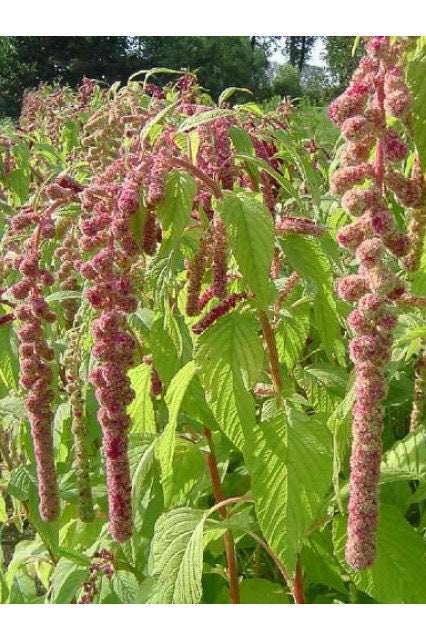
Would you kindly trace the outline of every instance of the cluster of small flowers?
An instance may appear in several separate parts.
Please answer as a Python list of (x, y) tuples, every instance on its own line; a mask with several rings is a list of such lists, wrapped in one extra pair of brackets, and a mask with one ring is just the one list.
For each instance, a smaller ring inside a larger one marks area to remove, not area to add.
[[(61, 291), (79, 291), (81, 287), (77, 275), (77, 267), (80, 262), (79, 254), (76, 249), (76, 242), (74, 236), (75, 231), (72, 227), (66, 233), (61, 246), (54, 251), (56, 257), (61, 258), (60, 267), (57, 273), (57, 278), (60, 283), (59, 287)], [(61, 301), (65, 323), (65, 327), (68, 329), (72, 327), (75, 315), (77, 312), (80, 304), (78, 299), (69, 298)]]
[(160, 378), (158, 372), (154, 366), (153, 359), (152, 355), (145, 355), (142, 359), (143, 363), (150, 365), (151, 369), (151, 395), (155, 397), (161, 394), (163, 386)]
[(219, 216), (216, 216), (213, 222), (213, 288), (215, 296), (221, 299), (226, 295), (227, 271), (227, 239), (226, 228), (222, 220)]
[(89, 579), (83, 582), (83, 594), (77, 604), (92, 604), (98, 592), (98, 584), (103, 574), (108, 580), (112, 579), (114, 571), (114, 566), (113, 564), (114, 558), (112, 553), (105, 549), (101, 549), (100, 551), (95, 553), (94, 557), (99, 559), (99, 561), (92, 562), (89, 567)]
[(99, 364), (92, 368), (89, 379), (96, 389), (95, 394), (100, 407), (97, 415), (103, 431), (103, 447), (106, 461), (110, 530), (114, 539), (118, 541), (128, 540), (132, 533), (131, 498), (131, 485), (127, 451), (129, 418), (125, 409), (134, 397), (127, 371), (134, 363), (135, 340), (127, 330), (126, 315), (135, 311), (138, 303), (128, 271), (129, 265), (138, 253), (137, 246), (130, 232), (130, 218), (139, 208), (139, 185), (137, 172), (130, 174), (125, 172), (123, 162), (117, 161), (102, 173), (102, 181), (98, 181), (83, 192), (82, 202), (86, 212), (93, 215), (81, 223), (82, 240), (85, 249), (97, 248), (97, 253), (79, 267), (84, 279), (93, 280), (93, 285), (86, 290), (86, 296), (93, 308), (101, 312), (99, 317), (91, 324), (94, 341), (92, 352)]
[(275, 223), (275, 230), (278, 235), (290, 235), (292, 234), (301, 235), (320, 236), (324, 234), (325, 230), (324, 228), (317, 225), (314, 220), (302, 217), (292, 217), (288, 216), (282, 218)]
[(199, 248), (193, 260), (188, 267), (187, 272), (188, 285), (186, 303), (186, 314), (189, 316), (196, 316), (199, 312), (199, 300), (203, 278), (207, 267), (209, 240), (208, 234), (206, 232), (200, 240)]
[(53, 414), (51, 406), (54, 394), (50, 387), (53, 377), (51, 362), (54, 357), (54, 352), (45, 339), (44, 322), (51, 323), (57, 318), (50, 309), (42, 293), (42, 286), (53, 284), (53, 275), (39, 267), (39, 257), (36, 251), (31, 251), (26, 256), (17, 258), (15, 266), (21, 273), (22, 279), (10, 287), (9, 292), (19, 303), (15, 308), (14, 315), (22, 324), (18, 330), (20, 369), (20, 383), (27, 392), (25, 403), (28, 411), (37, 469), (39, 493), (39, 508), (41, 519), (48, 521), (53, 520), (59, 514), (59, 499), (54, 461), (52, 428)]
[(276, 319), (280, 309), (285, 301), (290, 295), (298, 284), (300, 280), (300, 276), (295, 270), (287, 279), (284, 285), (278, 295), (274, 307), (274, 315)]
[(87, 428), (84, 413), (84, 408), (79, 371), (81, 356), (78, 330), (74, 329), (69, 333), (68, 347), (63, 360), (66, 379), (66, 389), (69, 395), (71, 408), (71, 428), (74, 440), (74, 460), (79, 500), (79, 516), (84, 523), (93, 520), (93, 503), (90, 476), (90, 460)]
[[(281, 160), (275, 157), (278, 150), (274, 143), (262, 139), (258, 134), (256, 123), (249, 120), (246, 124), (246, 128), (249, 133), (252, 140), (255, 151), (257, 157), (267, 162), (274, 171), (280, 171)], [(279, 191), (279, 184), (267, 171), (263, 170), (259, 173), (260, 183), (260, 187), (264, 202), (273, 217), (275, 217), (276, 207)]]
[(202, 333), (222, 316), (232, 309), (241, 301), (247, 298), (247, 294), (243, 292), (241, 293), (237, 293), (231, 294), (218, 305), (209, 311), (205, 316), (192, 326), (192, 330), (194, 334), (198, 335)]
[[(368, 38), (366, 44), (367, 56), (362, 58), (348, 89), (330, 105), (329, 116), (341, 129), (346, 142), (341, 158), (341, 168), (335, 171), (331, 179), (331, 192), (342, 196), (342, 207), (357, 220), (339, 230), (337, 238), (340, 245), (355, 252), (359, 274), (345, 277), (338, 284), (338, 294), (348, 302), (358, 302), (357, 307), (348, 315), (348, 324), (355, 335), (350, 344), (350, 356), (355, 366), (355, 403), (353, 411), (353, 440), (351, 462), (348, 538), (346, 549), (346, 561), (357, 570), (371, 566), (374, 562), (378, 504), (377, 496), (382, 446), (383, 409), (381, 404), (387, 394), (383, 368), (389, 360), (393, 329), (397, 319), (391, 311), (391, 303), (404, 294), (404, 286), (387, 265), (387, 252), (399, 258), (407, 254), (411, 244), (408, 236), (395, 228), (394, 220), (383, 198), (384, 183), (402, 204), (413, 206), (419, 203), (420, 190), (418, 178), (406, 178), (394, 168), (393, 163), (403, 161), (408, 154), (408, 147), (397, 130), (386, 125), (386, 114), (405, 121), (408, 116), (411, 100), (400, 64), (401, 47), (398, 43), (392, 46), (387, 36)], [(374, 165), (370, 163), (370, 157), (375, 149)], [(367, 180), (371, 185), (359, 188)]]

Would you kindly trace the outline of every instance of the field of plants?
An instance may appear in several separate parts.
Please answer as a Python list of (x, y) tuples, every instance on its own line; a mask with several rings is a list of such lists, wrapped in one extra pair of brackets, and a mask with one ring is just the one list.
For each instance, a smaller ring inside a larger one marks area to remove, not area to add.
[(126, 84), (103, 85), (85, 77), (79, 89), (44, 85), (25, 93), (20, 120), (0, 127), (0, 602), (4, 604), (355, 604), (426, 603), (426, 167), (426, 37), (370, 36), (354, 41), (363, 54), (346, 90), (325, 109), (301, 108), (285, 98), (274, 110), (251, 101), (245, 89), (230, 87), (215, 101), (198, 85), (196, 76), (159, 68), (133, 75)]

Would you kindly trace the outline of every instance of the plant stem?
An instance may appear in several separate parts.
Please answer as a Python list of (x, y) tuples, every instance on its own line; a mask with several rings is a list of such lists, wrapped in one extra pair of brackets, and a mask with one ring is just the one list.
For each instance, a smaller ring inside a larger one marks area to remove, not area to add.
[(222, 191), (215, 181), (206, 174), (201, 170), (189, 161), (183, 158), (173, 157), (171, 163), (174, 167), (182, 168), (186, 170), (200, 180), (210, 189), (217, 199), (221, 199), (223, 195)]
[[(222, 518), (226, 518), (227, 511), (218, 469), (217, 464), (217, 460), (214, 451), (214, 446), (210, 429), (204, 427), (204, 434), (208, 442), (210, 451), (207, 455), (207, 463), (212, 484), (216, 505)], [(228, 569), (228, 575), (230, 587), (231, 604), (239, 604), (240, 600), (238, 575), (234, 540), (231, 529), (227, 529), (223, 536)]]
[(14, 469), (14, 464), (9, 454), (7, 443), (5, 442), (3, 428), (0, 424), (0, 452), (1, 456), (5, 463), (7, 468), (10, 472)]
[(272, 328), (266, 313), (263, 311), (259, 311), (259, 316), (266, 345), (270, 364), (270, 371), (276, 394), (280, 394), (283, 387), (283, 382), (275, 338)]
[(305, 604), (303, 581), (302, 569), (301, 567), (300, 558), (298, 558), (296, 566), (296, 573), (293, 585), (293, 596), (296, 604)]

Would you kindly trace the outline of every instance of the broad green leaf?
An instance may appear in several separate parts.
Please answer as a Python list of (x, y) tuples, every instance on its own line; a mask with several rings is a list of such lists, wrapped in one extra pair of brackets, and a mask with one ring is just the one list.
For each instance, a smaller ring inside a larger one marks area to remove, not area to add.
[(16, 339), (10, 322), (0, 326), (0, 379), (6, 386), (9, 389), (18, 390), (18, 360), (15, 348)]
[(385, 453), (381, 467), (381, 482), (404, 480), (426, 480), (426, 431), (417, 431), (407, 435), (403, 440), (398, 441)]
[(166, 395), (165, 400), (169, 413), (169, 418), (168, 423), (164, 431), (156, 443), (155, 450), (160, 463), (162, 483), (166, 506), (171, 498), (171, 482), (173, 471), (173, 458), (175, 447), (175, 437), (179, 414), (183, 398), (196, 372), (195, 362), (191, 361), (184, 366), (176, 375), (172, 381)]
[(156, 579), (155, 589), (148, 602), (154, 604), (195, 604), (199, 603), (202, 593), (201, 583), (203, 559), (203, 540), (204, 512), (186, 507), (182, 507), (162, 515), (156, 523), (151, 547), (150, 566), (150, 575)]
[(229, 109), (214, 108), (204, 112), (190, 116), (183, 121), (178, 130), (182, 132), (204, 124), (207, 124), (211, 122), (216, 119), (235, 115), (233, 111)]
[(292, 600), (281, 585), (262, 578), (252, 578), (242, 580), (240, 587), (240, 596), (241, 604), (290, 604)]
[(255, 421), (255, 406), (251, 393), (247, 390), (252, 387), (261, 374), (263, 362), (263, 347), (257, 334), (258, 324), (255, 318), (247, 313), (232, 312), (222, 317), (199, 337), (195, 351), (195, 359), (209, 404), (216, 419), (221, 428), (234, 445), (241, 449), (244, 442), (244, 433), (253, 430)]
[(6, 503), (1, 493), (0, 496), (0, 524), (7, 521), (8, 517), (6, 509)]
[(111, 583), (112, 583), (112, 588), (123, 604), (138, 604), (140, 600), (139, 596), (140, 586), (134, 574), (127, 571), (120, 570), (114, 572)]
[(291, 181), (286, 178), (280, 173), (273, 169), (270, 163), (261, 158), (251, 156), (244, 153), (237, 153), (234, 158), (250, 162), (266, 172), (273, 177), (283, 190), (290, 198), (294, 199), (297, 204), (300, 211), (304, 211), (304, 204), (299, 195), (298, 191), (293, 185)]
[(314, 282), (320, 289), (325, 289), (327, 292), (332, 290), (333, 282), (333, 275), (330, 262), (327, 256), (324, 252), (318, 240), (311, 238), (294, 235), (289, 235), (280, 238), (280, 243), (284, 251), (286, 258), (292, 267), (303, 277)]
[(308, 338), (310, 326), (310, 321), (309, 317), (310, 313), (309, 304), (305, 303), (292, 308), (282, 310), (282, 316), (275, 332), (278, 353), (280, 359), (290, 370), (294, 367), (298, 361), (306, 345), (306, 339)]
[(69, 604), (75, 597), (81, 588), (83, 582), (88, 576), (87, 571), (66, 558), (61, 558), (53, 571), (52, 581), (51, 602), (58, 604)]
[(426, 166), (426, 84), (424, 80), (426, 73), (426, 52), (423, 48), (408, 65), (408, 82), (413, 98), (413, 123), (414, 137), (423, 168)]
[(334, 542), (336, 554), (357, 587), (381, 604), (424, 604), (426, 600), (426, 563), (425, 558), (426, 546), (422, 536), (417, 533), (404, 518), (400, 511), (394, 507), (383, 504), (380, 509), (377, 536), (377, 554), (375, 562), (372, 568), (357, 572), (349, 569), (344, 560), (344, 550), (346, 542), (346, 519), (340, 516), (334, 520)]
[(301, 554), (301, 563), (304, 568), (304, 583), (320, 584), (328, 586), (342, 593), (347, 594), (347, 589), (341, 577), (341, 572), (334, 555), (333, 543), (331, 537), (331, 527), (327, 527), (325, 531), (317, 531), (310, 537), (308, 542), (303, 548)]
[(333, 482), (335, 494), (341, 511), (343, 511), (343, 504), (341, 504), (340, 492), (341, 474), (343, 468), (348, 461), (351, 439), (352, 407), (355, 399), (354, 386), (354, 372), (352, 372), (348, 382), (348, 388), (345, 398), (337, 406), (327, 421), (327, 425), (333, 435)]
[(167, 179), (164, 199), (158, 208), (158, 214), (163, 226), (163, 231), (167, 239), (173, 231), (173, 241), (176, 246), (180, 241), (180, 237), (187, 223), (189, 222), (192, 209), (192, 204), (196, 189), (196, 184), (194, 179), (188, 174), (182, 171), (176, 170), (172, 170), (168, 175)]
[[(242, 128), (234, 125), (229, 128), (229, 134), (236, 151), (245, 155), (246, 156), (253, 156), (255, 159), (255, 151), (251, 136)], [(245, 165), (256, 188), (259, 186), (259, 169), (255, 161), (251, 161), (247, 159), (245, 161)]]
[(9, 395), (5, 397), (0, 400), (0, 414), (10, 415), (19, 420), (24, 421), (27, 419), (27, 411), (22, 398)]
[(272, 420), (257, 425), (247, 437), (246, 458), (252, 478), (252, 490), (259, 524), (268, 543), (291, 573), (294, 570), (298, 554), (319, 512), (324, 496), (332, 481), (332, 446), (331, 435), (325, 425), (314, 418), (298, 411), (291, 410), (277, 414)]
[(219, 209), (223, 220), (227, 228), (229, 242), (242, 274), (251, 290), (255, 295), (258, 302), (262, 307), (266, 307), (271, 297), (270, 292), (270, 270), (273, 256), (274, 234), (273, 221), (269, 212), (260, 200), (254, 194), (240, 193), (225, 197), (219, 204)]
[(335, 299), (333, 293), (333, 275), (331, 265), (318, 240), (294, 235), (280, 238), (280, 243), (284, 251), (286, 258), (292, 267), (302, 276), (315, 285), (316, 292), (313, 307), (314, 311), (315, 325), (320, 335), (323, 346), (329, 358), (333, 360), (333, 353), (341, 365), (345, 366), (345, 357)]
[(146, 364), (142, 364), (129, 371), (129, 376), (132, 388), (136, 394), (134, 399), (128, 408), (128, 413), (131, 419), (131, 427), (130, 431), (133, 433), (147, 432), (152, 433), (156, 432), (155, 418), (153, 405), (151, 397), (151, 367)]
[(165, 385), (169, 385), (172, 379), (180, 369), (182, 364), (181, 358), (183, 351), (183, 338), (180, 330), (188, 330), (181, 325), (171, 313), (167, 306), (165, 313), (159, 313), (152, 324), (150, 337), (153, 357), (153, 363), (158, 372), (160, 378)]
[(295, 369), (295, 376), (298, 383), (305, 391), (308, 399), (313, 408), (318, 412), (327, 413), (331, 413), (337, 406), (344, 395), (347, 379), (344, 371), (331, 366), (327, 368), (324, 364), (322, 368), (311, 366), (304, 367), (298, 366)]
[(173, 472), (169, 482), (170, 501), (167, 506), (170, 508), (175, 508), (189, 503), (193, 503), (194, 495), (198, 496), (208, 479), (207, 468), (204, 456), (198, 447), (191, 442), (179, 440), (176, 442), (173, 463)]
[(158, 308), (163, 309), (166, 296), (167, 286), (172, 283), (177, 273), (182, 237), (185, 228), (189, 222), (196, 190), (196, 182), (189, 174), (182, 171), (172, 170), (167, 177), (165, 196), (157, 210), (158, 215), (162, 224), (162, 241), (158, 252), (151, 263), (148, 272), (154, 282), (155, 294), (155, 300)]
[(155, 440), (147, 448), (143, 447), (142, 451), (140, 452), (137, 460), (137, 464), (133, 467), (132, 478), (132, 504), (134, 512), (136, 513), (139, 506), (142, 495), (146, 487), (146, 480), (154, 464), (154, 452)]
[(227, 88), (223, 90), (218, 99), (218, 103), (220, 107), (224, 102), (225, 102), (233, 95), (237, 92), (251, 94), (251, 96), (253, 92), (246, 88), (232, 86)]
[(9, 182), (12, 193), (16, 196), (16, 200), (19, 205), (24, 205), (28, 198), (29, 191), (30, 179), (28, 172), (21, 169), (16, 169), (11, 172), (9, 178)]
[(15, 576), (10, 588), (9, 599), (10, 604), (31, 604), (42, 603), (38, 596), (35, 580), (22, 571), (18, 571)]

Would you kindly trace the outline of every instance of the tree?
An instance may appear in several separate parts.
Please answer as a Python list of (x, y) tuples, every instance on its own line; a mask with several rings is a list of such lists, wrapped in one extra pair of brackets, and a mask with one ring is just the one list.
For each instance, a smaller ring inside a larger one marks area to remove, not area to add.
[(157, 37), (140, 36), (132, 39), (131, 48), (137, 50), (140, 57), (141, 68), (162, 67), (177, 69), (198, 70), (198, 75), (201, 85), (210, 92), (215, 99), (226, 86), (244, 86), (259, 95), (267, 88), (266, 70), (268, 65), (267, 54), (267, 46), (249, 37), (244, 36), (210, 37), (177, 36)]
[(304, 65), (310, 57), (311, 51), (318, 36), (288, 36), (286, 39), (285, 50), (289, 57), (289, 61), (291, 65), (297, 67), (300, 73), (302, 70)]
[[(26, 88), (36, 87), (41, 81), (51, 83), (56, 81), (76, 86), (84, 76), (105, 80), (109, 83), (126, 80), (135, 71), (159, 66), (175, 69), (199, 70), (200, 82), (216, 98), (226, 86), (243, 86), (256, 93), (256, 97), (263, 97), (269, 88), (266, 70), (268, 66), (267, 54), (278, 42), (279, 36), (263, 37), (235, 36), (225, 37), (176, 36), (168, 37), (156, 36), (84, 37), (4, 37), (0, 38), (0, 114), (15, 116), (19, 113), (21, 96)], [(158, 82), (166, 82), (169, 78), (164, 76), (157, 77)]]
[(325, 59), (333, 80), (340, 92), (347, 85), (350, 78), (357, 65), (362, 53), (359, 46), (352, 56), (352, 51), (354, 43), (354, 36), (324, 36), (323, 40), (325, 48)]
[(284, 64), (277, 67), (272, 86), (273, 95), (288, 96), (292, 98), (298, 97), (302, 94), (302, 90), (300, 82), (300, 75), (298, 69), (290, 64)]
[(95, 36), (79, 37), (54, 37), (27, 36), (23, 37), (0, 37), (0, 111), (8, 115), (16, 115), (19, 111), (20, 100), (25, 89), (37, 86), (42, 81), (49, 83), (56, 81), (73, 85), (78, 84), (84, 75), (98, 79), (103, 79), (110, 83), (116, 80), (125, 80), (137, 67), (133, 58), (127, 54), (127, 37)]

